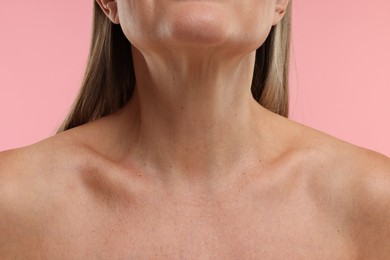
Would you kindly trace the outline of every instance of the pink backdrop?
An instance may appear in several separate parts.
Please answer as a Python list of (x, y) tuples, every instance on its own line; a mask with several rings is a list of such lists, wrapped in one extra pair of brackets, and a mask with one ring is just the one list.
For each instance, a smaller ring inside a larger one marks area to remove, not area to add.
[[(291, 86), (291, 118), (295, 120), (350, 142), (390, 155), (390, 102), (390, 18), (388, 14), (390, 3), (386, 0), (358, 1), (354, 0), (334, 1), (314, 1), (294, 0), (293, 43)], [(53, 134), (66, 114), (76, 94), (82, 79), (88, 51), (91, 27), (92, 5), (93, 1), (55, 1), (51, 0), (29, 1), (5, 1), (0, 11), (0, 150), (23, 146), (36, 142)]]

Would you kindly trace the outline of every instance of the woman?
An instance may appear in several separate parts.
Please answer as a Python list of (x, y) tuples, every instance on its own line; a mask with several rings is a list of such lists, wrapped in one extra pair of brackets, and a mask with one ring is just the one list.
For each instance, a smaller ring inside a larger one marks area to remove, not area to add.
[(385, 259), (390, 257), (390, 160), (381, 155), (359, 148), (288, 120), (287, 88), (291, 5), (288, 0), (197, 1), (193, 0), (96, 0), (93, 37), (89, 63), (80, 95), (72, 111), (57, 135), (34, 145), (1, 153), (0, 160), (0, 259), (276, 259)]

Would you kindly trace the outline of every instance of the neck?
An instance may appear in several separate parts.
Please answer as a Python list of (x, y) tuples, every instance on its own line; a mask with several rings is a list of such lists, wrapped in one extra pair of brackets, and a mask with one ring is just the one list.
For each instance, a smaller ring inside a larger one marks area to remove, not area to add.
[(124, 136), (120, 139), (128, 141), (131, 148), (127, 158), (132, 161), (141, 161), (143, 165), (147, 165), (147, 170), (169, 176), (184, 177), (194, 176), (210, 178), (210, 175), (220, 175), (222, 171), (227, 173), (238, 169), (245, 170), (245, 166), (259, 161), (259, 147), (263, 139), (259, 122), (266, 113), (253, 98), (250, 90), (254, 66), (255, 55), (252, 53), (244, 57), (236, 57), (229, 60), (218, 61), (208, 54), (209, 59), (190, 57), (169, 56), (160, 58), (146, 56), (133, 48), (133, 56), (137, 82), (133, 97), (120, 114)]

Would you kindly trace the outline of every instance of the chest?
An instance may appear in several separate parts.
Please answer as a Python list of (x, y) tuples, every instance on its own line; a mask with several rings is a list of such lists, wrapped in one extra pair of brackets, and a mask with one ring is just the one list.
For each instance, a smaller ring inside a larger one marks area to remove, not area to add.
[(350, 259), (352, 254), (351, 246), (340, 226), (326, 218), (309, 206), (295, 205), (286, 206), (276, 205), (240, 204), (231, 203), (224, 205), (215, 204), (211, 207), (176, 207), (162, 203), (137, 208), (124, 214), (122, 209), (113, 208), (109, 211), (102, 211), (96, 210), (82, 213), (77, 220), (72, 213), (68, 218), (64, 218), (60, 226), (66, 226), (71, 228), (64, 230), (57, 228), (51, 235), (51, 242), (48, 252), (54, 259), (59, 253), (73, 259), (253, 259)]

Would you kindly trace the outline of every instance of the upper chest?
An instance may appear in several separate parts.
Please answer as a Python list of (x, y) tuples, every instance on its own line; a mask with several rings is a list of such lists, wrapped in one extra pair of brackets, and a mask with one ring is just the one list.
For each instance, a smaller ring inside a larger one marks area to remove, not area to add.
[(130, 200), (122, 200), (112, 197), (98, 203), (93, 200), (72, 208), (52, 223), (53, 227), (46, 237), (52, 242), (48, 242), (48, 254), (55, 255), (60, 252), (73, 258), (128, 259), (266, 259), (298, 259), (305, 258), (328, 259), (348, 259), (352, 248), (341, 223), (321, 212), (312, 200), (301, 190), (277, 195), (278, 191), (267, 199), (259, 199), (257, 194), (249, 192), (236, 192), (208, 202), (206, 196), (191, 196), (175, 199), (156, 192), (154, 196), (137, 196)]

